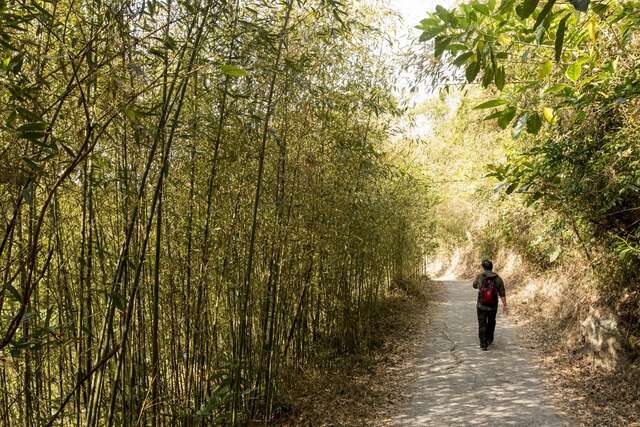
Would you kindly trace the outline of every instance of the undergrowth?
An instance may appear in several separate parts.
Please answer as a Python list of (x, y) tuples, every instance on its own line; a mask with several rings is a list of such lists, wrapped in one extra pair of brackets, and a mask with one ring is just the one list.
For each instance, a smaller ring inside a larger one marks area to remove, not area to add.
[(415, 351), (416, 337), (423, 331), (426, 320), (427, 290), (436, 285), (425, 277), (417, 279), (396, 281), (390, 293), (373, 307), (367, 346), (356, 353), (338, 354), (330, 349), (317, 352), (317, 357), (309, 363), (299, 372), (290, 374), (276, 407), (277, 418), (271, 421), (278, 425), (368, 425), (387, 416), (394, 405), (401, 399), (406, 380), (402, 369)]

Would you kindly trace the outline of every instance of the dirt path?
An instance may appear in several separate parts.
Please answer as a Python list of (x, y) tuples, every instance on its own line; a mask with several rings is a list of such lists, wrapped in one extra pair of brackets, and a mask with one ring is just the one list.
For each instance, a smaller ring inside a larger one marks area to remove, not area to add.
[(532, 353), (523, 346), (516, 333), (516, 326), (500, 312), (498, 316), (495, 342), (488, 352), (481, 351), (478, 344), (475, 305), (476, 292), (467, 281), (445, 281), (443, 289), (446, 294), (440, 303), (435, 303), (427, 341), (417, 360), (417, 380), (413, 387), (408, 401), (391, 420), (391, 425), (404, 426), (459, 426), (480, 425), (503, 426), (570, 426), (568, 422), (561, 418), (551, 404), (549, 395), (545, 390), (540, 374), (535, 366)]

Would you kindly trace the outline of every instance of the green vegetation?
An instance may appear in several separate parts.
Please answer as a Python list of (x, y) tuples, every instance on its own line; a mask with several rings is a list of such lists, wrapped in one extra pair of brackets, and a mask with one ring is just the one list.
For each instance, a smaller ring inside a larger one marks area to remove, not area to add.
[(402, 144), (389, 144), (390, 129), (400, 110), (393, 94), (393, 71), (382, 51), (384, 18), (372, 8), (347, 6), (337, 1), (221, 2), (175, 1), (0, 1), (0, 98), (0, 275), (0, 425), (207, 425), (272, 419), (284, 378), (322, 353), (331, 364), (332, 355), (367, 350), (372, 313), (396, 280), (418, 273), (428, 246), (432, 199), (425, 178), (402, 153)]
[(0, 425), (192, 425), (268, 423), (279, 415), (283, 387), (310, 364), (331, 367), (344, 355), (365, 352), (380, 345), (373, 330), (391, 291), (412, 286), (436, 240), (451, 248), (472, 240), (481, 255), (492, 256), (504, 245), (514, 246), (541, 269), (563, 262), (580, 262), (597, 272), (609, 303), (616, 306), (631, 335), (640, 336), (640, 150), (638, 121), (640, 82), (640, 3), (635, 1), (474, 0), (449, 11), (440, 6), (418, 25), (429, 54), (416, 56), (418, 79), (430, 79), (448, 102), (432, 100), (411, 114), (426, 114), (433, 131), (426, 144), (396, 134), (407, 114), (396, 96), (397, 66), (389, 56), (389, 16), (376, 4), (331, 0), (227, 1), (173, 0), (130, 1), (0, 0)]
[(475, 103), (475, 113), (468, 115), (467, 120), (483, 121), (512, 135), (503, 146), (505, 159), (487, 164), (485, 172), (500, 183), (496, 189), (521, 201), (496, 204), (496, 211), (483, 233), (492, 243), (485, 239), (484, 254), (495, 253), (498, 243), (514, 245), (542, 268), (561, 261), (565, 254), (580, 252), (581, 263), (591, 266), (599, 278), (603, 299), (616, 308), (626, 323), (627, 336), (637, 335), (640, 316), (640, 283), (637, 279), (640, 268), (640, 180), (638, 110), (640, 83), (637, 64), (640, 53), (640, 3), (633, 1), (576, 1), (565, 2), (528, 0), (481, 3), (475, 0), (450, 10), (439, 7), (419, 24), (421, 42), (429, 42), (429, 58), (420, 58), (420, 74), (442, 84), (444, 93), (450, 92), (446, 82), (482, 87), (483, 96)]

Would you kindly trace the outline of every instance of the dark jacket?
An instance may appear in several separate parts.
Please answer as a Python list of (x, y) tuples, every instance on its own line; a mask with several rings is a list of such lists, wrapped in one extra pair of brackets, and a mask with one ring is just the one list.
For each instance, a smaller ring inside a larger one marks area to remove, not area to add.
[[(495, 282), (498, 289), (498, 293), (500, 297), (505, 297), (506, 295), (504, 283), (500, 276), (493, 272), (494, 271), (485, 270), (477, 276), (473, 283), (473, 288), (478, 289), (483, 282), (486, 277), (495, 277)], [(492, 307), (480, 304), (480, 292), (478, 292), (478, 298), (477, 307), (482, 310), (497, 310), (498, 306)]]

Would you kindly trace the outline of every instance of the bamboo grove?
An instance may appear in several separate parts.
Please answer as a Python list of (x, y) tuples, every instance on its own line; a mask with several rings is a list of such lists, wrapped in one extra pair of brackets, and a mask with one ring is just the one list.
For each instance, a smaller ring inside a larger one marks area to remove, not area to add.
[(251, 420), (269, 421), (278, 411), (278, 393), (289, 377), (323, 353), (326, 364), (339, 354), (366, 349), (370, 316), (397, 278), (418, 273), (429, 237), (429, 210), (433, 202), (427, 185), (390, 143), (393, 119), (399, 108), (393, 94), (393, 74), (375, 27), (383, 21), (376, 9), (328, 1), (184, 1), (33, 0), (0, 2), (0, 80), (0, 235), (0, 425), (183, 425), (243, 424)]

